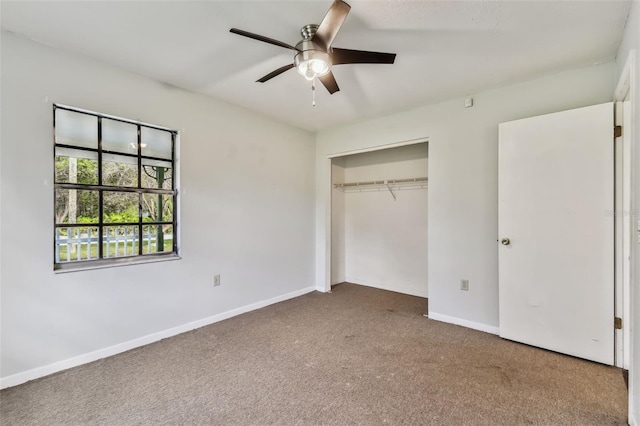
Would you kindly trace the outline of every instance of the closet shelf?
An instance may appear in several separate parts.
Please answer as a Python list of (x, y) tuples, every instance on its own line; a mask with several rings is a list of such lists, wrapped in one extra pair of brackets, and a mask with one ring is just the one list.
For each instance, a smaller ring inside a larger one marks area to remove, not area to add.
[(353, 192), (372, 191), (389, 190), (395, 199), (396, 197), (392, 190), (419, 189), (423, 189), (427, 188), (428, 182), (428, 177), (418, 177), (416, 178), (394, 179), (357, 182), (337, 183), (333, 184), (334, 188), (343, 192)]

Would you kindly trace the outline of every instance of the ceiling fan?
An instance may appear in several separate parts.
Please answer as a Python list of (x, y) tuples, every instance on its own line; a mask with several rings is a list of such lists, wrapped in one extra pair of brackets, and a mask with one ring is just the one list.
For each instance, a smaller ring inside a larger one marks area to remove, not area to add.
[(256, 81), (263, 83), (295, 67), (307, 80), (312, 81), (312, 90), (315, 90), (315, 78), (319, 79), (331, 95), (340, 90), (331, 69), (335, 65), (364, 63), (375, 64), (393, 64), (397, 54), (345, 49), (332, 47), (332, 43), (352, 7), (341, 0), (334, 0), (325, 17), (319, 25), (312, 24), (306, 25), (301, 29), (302, 39), (295, 47), (283, 42), (267, 37), (234, 28), (230, 32), (243, 36), (296, 51), (295, 52), (293, 63), (285, 65), (271, 72)]

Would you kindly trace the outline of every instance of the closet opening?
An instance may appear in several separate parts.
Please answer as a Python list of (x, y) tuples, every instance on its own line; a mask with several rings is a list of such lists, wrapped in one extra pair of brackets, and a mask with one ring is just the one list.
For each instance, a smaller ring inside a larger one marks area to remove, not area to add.
[(428, 214), (428, 143), (424, 140), (411, 144), (331, 157), (331, 286), (345, 282), (373, 287), (428, 298), (427, 268), (428, 252), (427, 236)]

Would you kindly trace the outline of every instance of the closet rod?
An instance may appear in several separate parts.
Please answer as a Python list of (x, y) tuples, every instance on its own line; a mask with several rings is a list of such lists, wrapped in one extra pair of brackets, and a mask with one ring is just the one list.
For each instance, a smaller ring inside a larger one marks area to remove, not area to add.
[(350, 188), (363, 186), (382, 185), (387, 185), (407, 183), (423, 183), (428, 181), (428, 177), (420, 177), (416, 178), (395, 179), (383, 180), (378, 180), (362, 182), (338, 183), (334, 184), (334, 188)]

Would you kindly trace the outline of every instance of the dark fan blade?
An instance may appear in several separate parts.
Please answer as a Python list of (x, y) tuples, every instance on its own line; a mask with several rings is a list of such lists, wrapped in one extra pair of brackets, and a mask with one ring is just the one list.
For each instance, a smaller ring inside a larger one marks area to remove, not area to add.
[(329, 92), (331, 94), (332, 94), (340, 90), (333, 74), (330, 70), (329, 72), (319, 77), (318, 78)]
[(327, 50), (330, 46), (347, 16), (351, 8), (348, 4), (341, 0), (335, 0), (321, 23), (312, 39), (312, 41), (324, 49)]
[(332, 65), (349, 64), (361, 63), (382, 64), (393, 64), (395, 60), (396, 54), (366, 51), (334, 48), (329, 51)]
[(269, 80), (274, 77), (275, 77), (288, 70), (295, 67), (295, 65), (293, 64), (289, 64), (275, 70), (256, 81), (257, 82), (263, 83)]
[(230, 32), (243, 36), (264, 42), (293, 50), (300, 51), (292, 46), (283, 42), (267, 37), (234, 28), (231, 28)]

